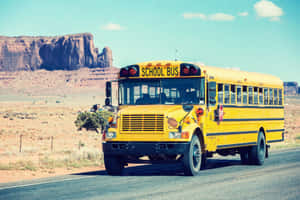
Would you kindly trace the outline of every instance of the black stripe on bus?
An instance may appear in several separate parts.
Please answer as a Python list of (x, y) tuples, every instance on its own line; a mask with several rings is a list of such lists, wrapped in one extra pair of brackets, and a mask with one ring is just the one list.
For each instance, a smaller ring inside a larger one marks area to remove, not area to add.
[(286, 130), (284, 129), (274, 129), (270, 130), (267, 130), (267, 132), (280, 132)]
[(277, 142), (281, 142), (285, 140), (283, 139), (279, 139), (281, 140), (269, 140), (266, 142), (270, 143)]
[(244, 118), (240, 118), (242, 119), (223, 119), (224, 122), (231, 121), (267, 121), (280, 120), (284, 120), (284, 118), (254, 118), (250, 119)]
[(282, 109), (285, 107), (281, 106), (247, 106), (231, 105), (223, 105), (224, 108), (254, 108), (269, 109)]
[(211, 133), (207, 133), (207, 136), (213, 136), (224, 135), (228, 135), (243, 134), (258, 133), (258, 131), (243, 131), (241, 132), (225, 132)]
[(226, 148), (235, 147), (249, 145), (256, 145), (256, 142), (250, 142), (248, 143), (240, 143), (236, 144), (222, 145), (218, 145), (217, 148)]

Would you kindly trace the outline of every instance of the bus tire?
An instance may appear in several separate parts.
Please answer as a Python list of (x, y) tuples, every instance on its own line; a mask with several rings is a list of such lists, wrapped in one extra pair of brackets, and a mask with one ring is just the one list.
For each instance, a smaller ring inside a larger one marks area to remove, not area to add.
[(104, 162), (106, 170), (109, 175), (121, 175), (124, 168), (124, 165), (121, 159), (119, 158), (121, 157), (114, 156), (110, 156), (104, 155)]
[(258, 135), (257, 145), (251, 147), (250, 151), (250, 155), (251, 163), (255, 165), (263, 165), (264, 163), (266, 152), (266, 143), (264, 133), (260, 131)]
[(202, 149), (200, 141), (197, 135), (193, 135), (189, 147), (185, 153), (184, 152), (183, 160), (184, 174), (187, 176), (195, 176), (199, 174), (200, 173), (200, 169), (204, 167), (205, 161), (205, 156), (203, 152), (202, 153)]
[(244, 166), (245, 165), (252, 163), (250, 161), (250, 152), (249, 148), (242, 148), (240, 150), (240, 154), (241, 162)]

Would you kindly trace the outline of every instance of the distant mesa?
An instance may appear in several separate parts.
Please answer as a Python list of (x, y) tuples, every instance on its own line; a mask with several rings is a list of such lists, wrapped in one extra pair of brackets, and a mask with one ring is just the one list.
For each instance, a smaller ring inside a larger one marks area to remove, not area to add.
[(34, 70), (40, 69), (55, 70), (75, 70), (82, 67), (95, 68), (105, 68), (112, 67), (112, 52), (110, 48), (105, 46), (101, 53), (94, 46), (93, 35), (90, 33), (83, 33), (81, 34), (76, 34), (60, 36), (48, 37), (40, 36), (42, 37), (34, 37), (26, 36), (12, 37), (0, 36), (0, 71), (5, 71)]
[(297, 82), (284, 82), (284, 91), (285, 95), (289, 95), (287, 96), (293, 95), (291, 96), (296, 95), (300, 95), (300, 87), (299, 87)]

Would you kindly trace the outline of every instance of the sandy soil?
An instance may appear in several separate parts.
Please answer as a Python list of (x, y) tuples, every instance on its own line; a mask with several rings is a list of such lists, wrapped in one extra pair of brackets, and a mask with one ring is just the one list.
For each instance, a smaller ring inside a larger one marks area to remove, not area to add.
[[(65, 104), (34, 103), (24, 102), (0, 102), (0, 169), (0, 182), (6, 182), (26, 179), (31, 178), (43, 177), (61, 174), (73, 173), (84, 170), (96, 170), (100, 167), (84, 168), (85, 165), (102, 165), (101, 160), (102, 153), (101, 148), (101, 135), (93, 131), (85, 131), (87, 130), (78, 131), (74, 124), (78, 111), (89, 110), (89, 106), (77, 106)], [(55, 167), (63, 164), (61, 163), (65, 161), (73, 162), (69, 165), (61, 167)], [(73, 163), (76, 160), (92, 160), (88, 163)], [(47, 167), (43, 166), (46, 161)], [(9, 170), (4, 169), (9, 168)]]

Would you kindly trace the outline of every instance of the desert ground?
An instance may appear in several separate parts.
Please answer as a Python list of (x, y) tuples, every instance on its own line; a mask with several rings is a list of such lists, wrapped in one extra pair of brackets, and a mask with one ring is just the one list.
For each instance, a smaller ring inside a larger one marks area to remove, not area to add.
[[(98, 95), (95, 91), (89, 93), (73, 95), (57, 96), (48, 96), (8, 95), (0, 94), (0, 178), (0, 182), (18, 181), (28, 179), (52, 176), (63, 174), (77, 173), (77, 172), (103, 169), (103, 162), (101, 148), (101, 134), (94, 131), (78, 130), (75, 126), (74, 122), (79, 111), (88, 111), (93, 104), (103, 104), (103, 93), (99, 92)], [(273, 144), (271, 150), (276, 150), (284, 148), (291, 148), (300, 145), (300, 98), (287, 97), (285, 103), (285, 120), (286, 139), (284, 142)]]

